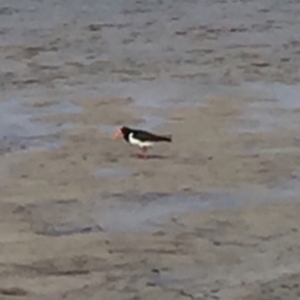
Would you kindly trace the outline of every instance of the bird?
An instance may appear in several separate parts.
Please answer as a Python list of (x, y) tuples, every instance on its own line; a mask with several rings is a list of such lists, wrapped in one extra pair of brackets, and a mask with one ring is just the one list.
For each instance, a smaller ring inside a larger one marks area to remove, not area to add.
[(152, 147), (154, 143), (161, 142), (172, 142), (172, 135), (159, 135), (143, 130), (139, 129), (135, 129), (124, 126), (121, 126), (113, 135), (113, 139), (124, 138), (125, 141), (133, 145), (139, 146), (141, 148), (142, 152), (143, 153), (137, 154), (138, 157), (143, 158), (148, 158), (148, 149)]

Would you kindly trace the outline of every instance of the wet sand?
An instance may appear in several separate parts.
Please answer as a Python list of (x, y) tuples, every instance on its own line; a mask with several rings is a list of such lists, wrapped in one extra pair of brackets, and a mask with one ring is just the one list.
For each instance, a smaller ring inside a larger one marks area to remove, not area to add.
[[(64, 7), (55, 1), (39, 2), (30, 5), (10, 2), (0, 9), (0, 59), (4, 66), (1, 72), (0, 135), (0, 240), (1, 244), (0, 285), (0, 299), (248, 299), (298, 299), (300, 295), (299, 238), (300, 189), (299, 112), (298, 94), (299, 88), (299, 43), (296, 39), (299, 3), (274, 4), (270, 1), (214, 1), (208, 4), (198, 2), (162, 1), (147, 3), (129, 1), (118, 6), (111, 1), (94, 2), (90, 0), (84, 7), (77, 1)], [(111, 140), (112, 132), (123, 124), (173, 134), (173, 144), (160, 144), (152, 150), (153, 157), (147, 161), (131, 157), (137, 150), (124, 142)]]

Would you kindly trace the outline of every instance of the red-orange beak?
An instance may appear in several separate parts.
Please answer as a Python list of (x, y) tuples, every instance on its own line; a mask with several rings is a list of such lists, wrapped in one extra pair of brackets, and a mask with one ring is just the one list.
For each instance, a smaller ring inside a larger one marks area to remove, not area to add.
[(115, 140), (122, 137), (123, 135), (123, 134), (119, 128), (114, 134), (113, 137), (114, 141)]

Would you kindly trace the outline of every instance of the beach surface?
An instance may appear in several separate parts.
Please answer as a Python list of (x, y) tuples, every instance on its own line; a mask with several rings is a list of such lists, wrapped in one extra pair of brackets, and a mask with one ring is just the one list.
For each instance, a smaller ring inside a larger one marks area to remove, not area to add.
[[(54, 1), (24, 1), (2, 1), (0, 9), (0, 189), (0, 299), (70, 299), (148, 300), (153, 299), (298, 300), (300, 296), (300, 149), (300, 84), (300, 41), (298, 35), (300, 5), (296, 0), (283, 3), (271, 1), (146, 1)], [(112, 133), (122, 125), (173, 135), (173, 143), (155, 145), (148, 160), (138, 159), (133, 156), (138, 150), (122, 140), (112, 141)]]

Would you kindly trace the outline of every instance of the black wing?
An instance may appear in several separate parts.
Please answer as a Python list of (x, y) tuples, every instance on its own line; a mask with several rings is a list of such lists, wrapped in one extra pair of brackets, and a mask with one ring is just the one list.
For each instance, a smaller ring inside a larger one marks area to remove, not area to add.
[(156, 142), (163, 141), (170, 142), (172, 141), (172, 137), (170, 136), (163, 136), (154, 134), (146, 131), (140, 130), (132, 130), (133, 136), (135, 138), (143, 142), (150, 141)]

